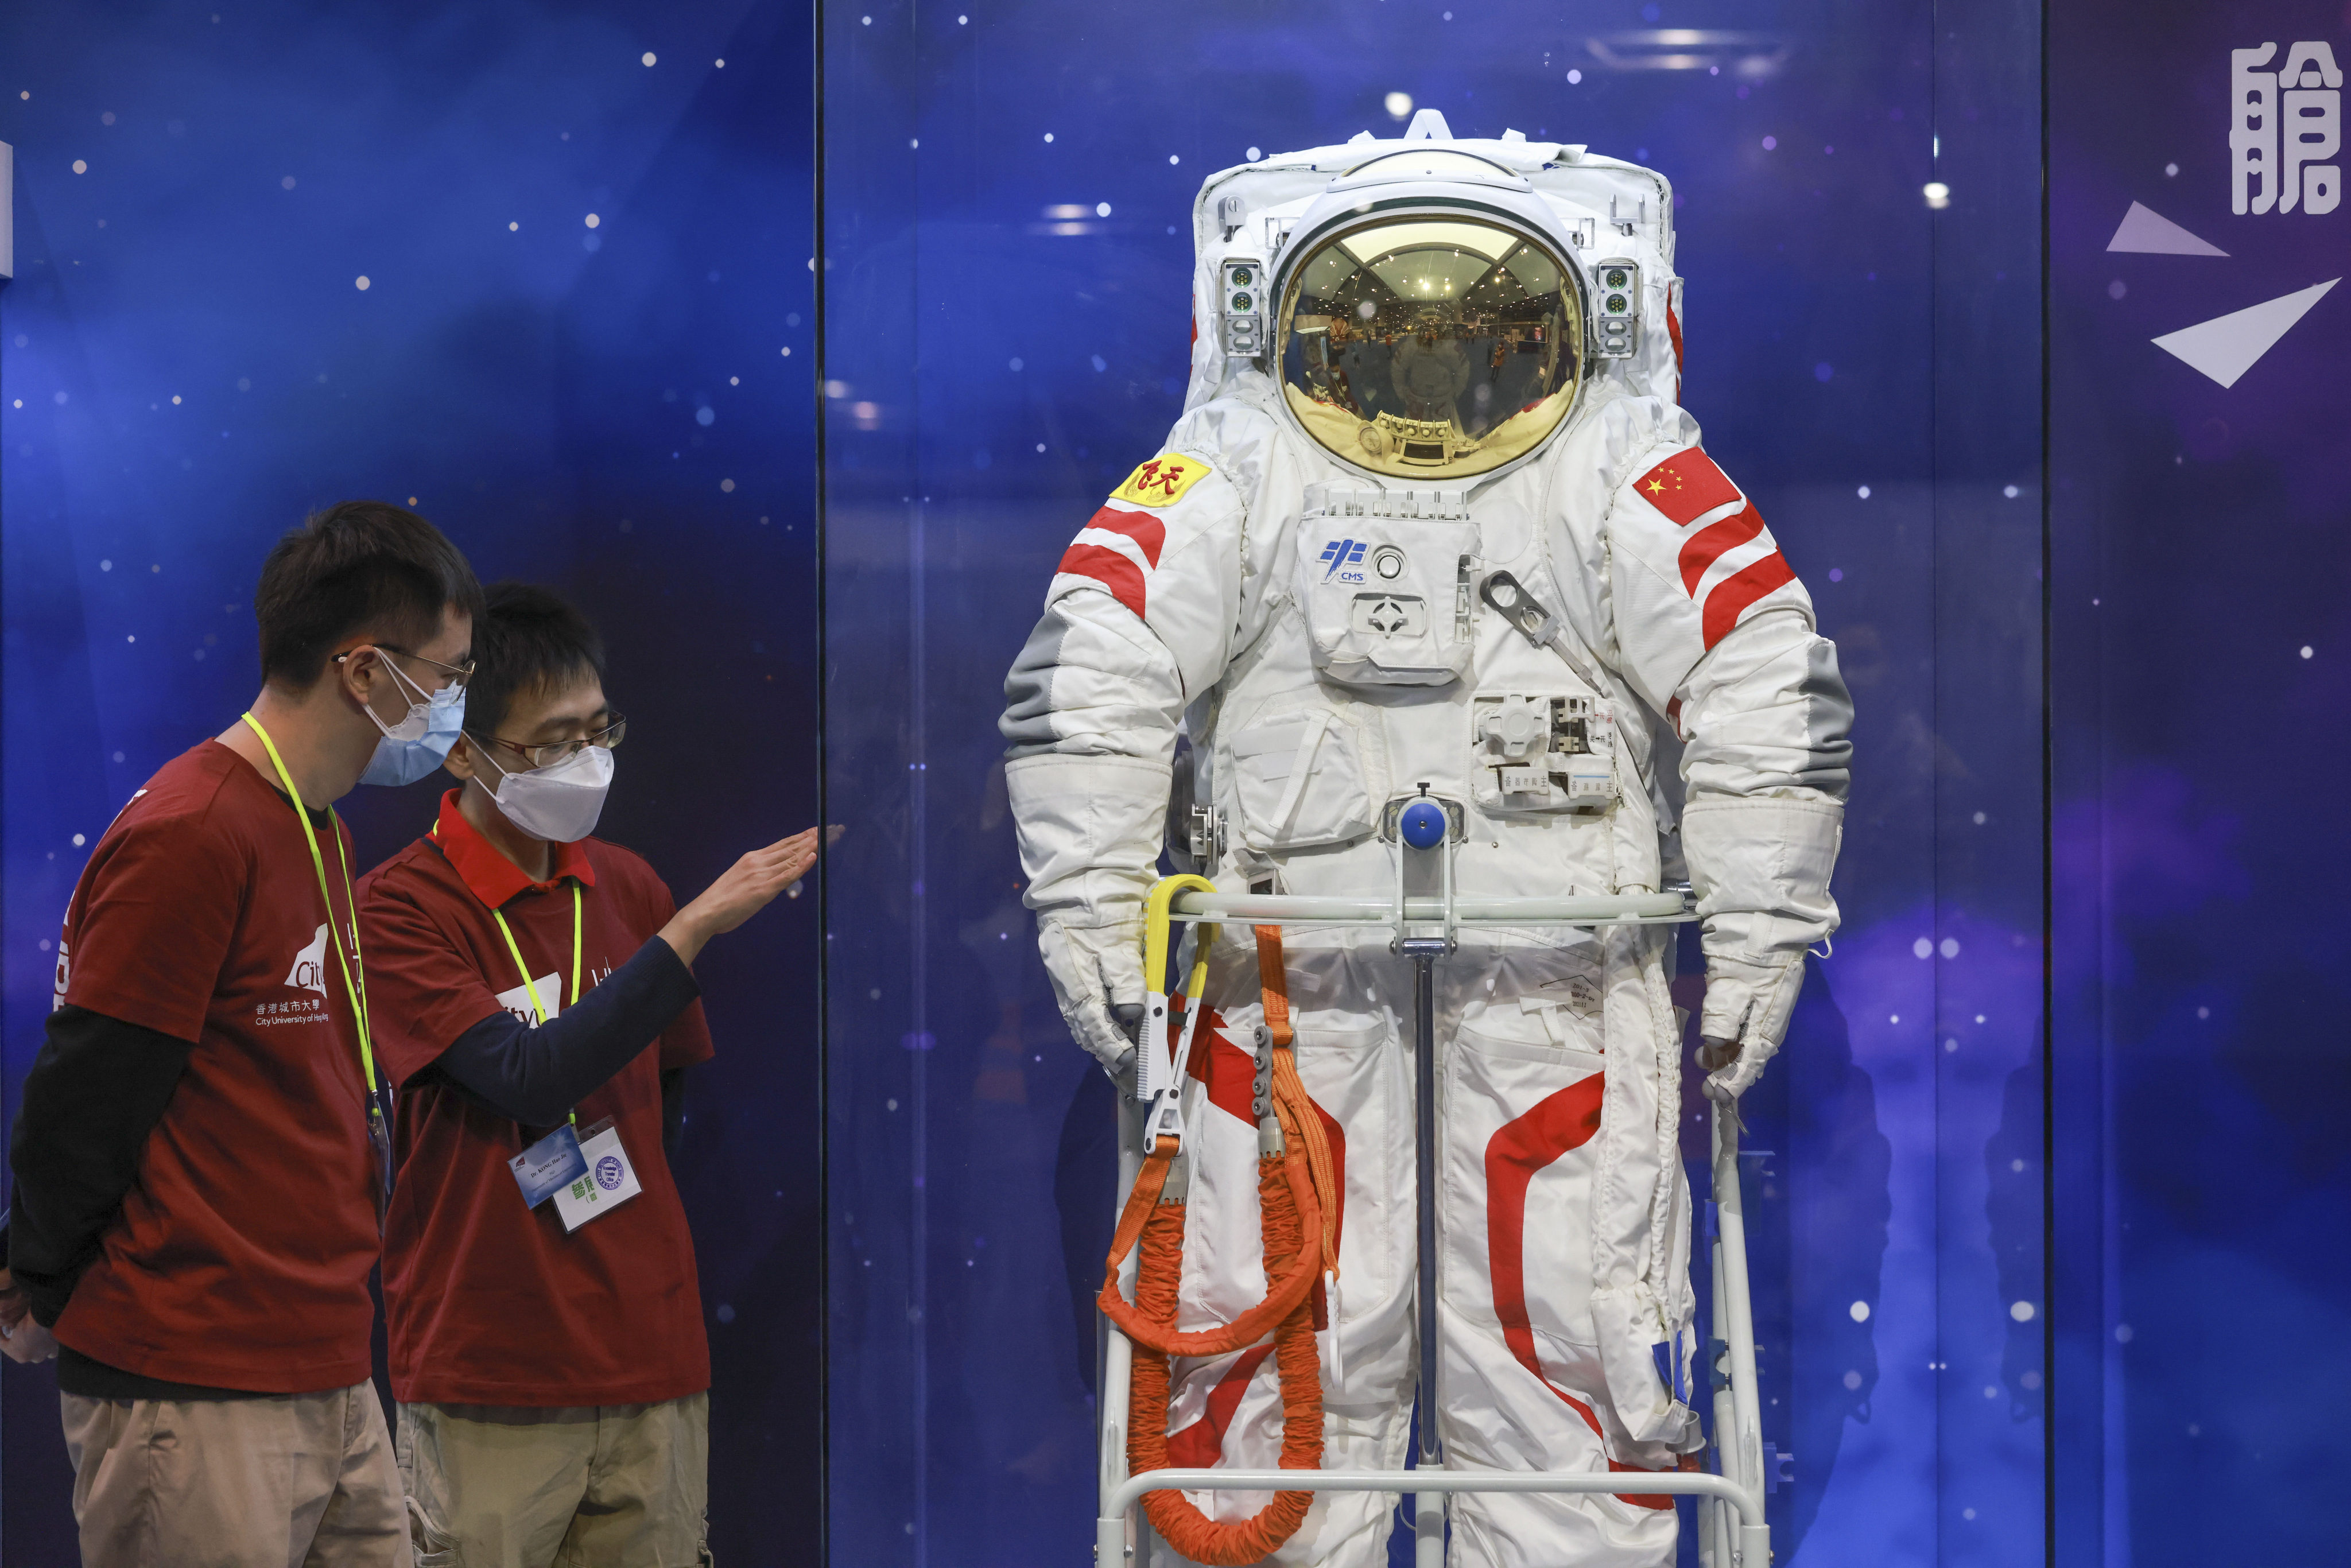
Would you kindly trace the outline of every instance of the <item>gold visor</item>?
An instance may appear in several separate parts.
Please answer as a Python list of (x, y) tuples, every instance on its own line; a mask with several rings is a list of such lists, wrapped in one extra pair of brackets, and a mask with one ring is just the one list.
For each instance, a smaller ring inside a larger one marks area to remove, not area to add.
[(1285, 398), (1301, 426), (1335, 455), (1374, 473), (1441, 481), (1464, 479), (1499, 468), (1537, 446), (1568, 413), (1581, 377), (1583, 315), (1575, 275), (1548, 246), (1497, 224), (1468, 216), (1435, 219), (1423, 215), (1371, 222), (1333, 235), (1296, 267), (1286, 287), (1278, 319), (1278, 350)]

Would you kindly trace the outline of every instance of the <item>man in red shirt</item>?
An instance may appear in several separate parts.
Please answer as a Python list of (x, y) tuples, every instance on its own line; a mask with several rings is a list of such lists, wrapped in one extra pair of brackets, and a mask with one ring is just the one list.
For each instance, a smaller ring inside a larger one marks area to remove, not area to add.
[(360, 896), (381, 1060), (401, 1097), (384, 1268), (392, 1379), (400, 1407), (399, 1456), (422, 1559), (491, 1568), (576, 1564), (683, 1568), (704, 1560), (709, 1363), (691, 1239), (664, 1148), (677, 1122), (679, 1074), (713, 1053), (690, 965), (708, 937), (738, 926), (814, 864), (814, 830), (747, 855), (682, 911), (645, 861), (591, 836), (626, 723), (605, 700), (601, 643), (580, 612), (544, 589), (498, 584), (476, 624), (466, 734), (448, 760), (462, 784), (444, 798), (434, 830), (365, 878)]
[[(402, 783), (431, 771), (454, 739), (480, 589), (462, 556), (422, 517), (382, 503), (336, 506), (280, 539), (265, 564), (256, 598), (264, 687), (243, 721), (167, 764), (126, 804), (92, 851), (64, 918), (46, 1040), (26, 1080), (12, 1146), (11, 1294), (58, 1343), (62, 1412), (84, 1563), (159, 1565), (278, 1563), (404, 1568), (411, 1563), (399, 1478), (371, 1373), (369, 1275), (377, 1260), (386, 1179), (346, 839), (329, 805), (362, 781)], [(6, 1343), (12, 1356), (36, 1353), (41, 1336), (19, 1321)]]

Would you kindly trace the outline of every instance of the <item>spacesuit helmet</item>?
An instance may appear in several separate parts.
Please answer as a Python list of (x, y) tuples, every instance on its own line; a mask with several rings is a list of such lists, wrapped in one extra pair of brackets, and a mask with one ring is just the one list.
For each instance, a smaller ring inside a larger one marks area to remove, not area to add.
[(1284, 398), (1301, 427), (1335, 456), (1376, 474), (1445, 482), (1465, 480), (1496, 470), (1536, 449), (1568, 415), (1583, 375), (1583, 308), (1579, 271), (1563, 260), (1553, 241), (1489, 206), (1413, 205), (1416, 210), (1380, 211), (1321, 232), (1309, 252), (1287, 264), (1274, 317), (1274, 346)]

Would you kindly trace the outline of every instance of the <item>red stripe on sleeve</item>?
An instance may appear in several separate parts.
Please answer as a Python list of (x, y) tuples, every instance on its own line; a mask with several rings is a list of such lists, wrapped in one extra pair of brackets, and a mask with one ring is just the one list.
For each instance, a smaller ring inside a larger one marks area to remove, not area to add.
[(1119, 601), (1126, 606), (1140, 619), (1145, 615), (1145, 593), (1142, 570), (1127, 556), (1106, 547), (1086, 544), (1072, 544), (1056, 567), (1058, 572), (1092, 578), (1102, 583)]
[(1703, 603), (1702, 632), (1704, 647), (1710, 650), (1737, 624), (1741, 615), (1761, 598), (1795, 580), (1794, 572), (1782, 554), (1775, 550), (1716, 585)]
[(1105, 505), (1084, 525), (1089, 528), (1120, 534), (1134, 539), (1143, 550), (1147, 564), (1156, 570), (1165, 542), (1165, 526), (1161, 518), (1147, 513), (1132, 511)]
[(1689, 538), (1679, 553), (1678, 563), (1687, 591), (1695, 598), (1697, 586), (1707, 569), (1724, 553), (1754, 538), (1765, 527), (1760, 516), (1750, 505), (1728, 518), (1706, 528)]
[(1700, 448), (1689, 447), (1663, 461), (1635, 481), (1635, 490), (1677, 525), (1687, 527), (1706, 512), (1742, 498), (1739, 491)]

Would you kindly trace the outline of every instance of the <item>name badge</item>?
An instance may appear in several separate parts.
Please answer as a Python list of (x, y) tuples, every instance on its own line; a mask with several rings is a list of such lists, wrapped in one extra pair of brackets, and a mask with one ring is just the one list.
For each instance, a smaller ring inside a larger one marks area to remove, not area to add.
[(584, 1163), (584, 1173), (554, 1193), (557, 1209), (570, 1232), (637, 1195), (642, 1189), (613, 1124), (608, 1120), (590, 1129), (578, 1145)]
[(509, 1160), (509, 1166), (520, 1187), (528, 1207), (534, 1209), (550, 1197), (556, 1196), (589, 1172), (589, 1163), (580, 1139), (572, 1126), (565, 1124)]

